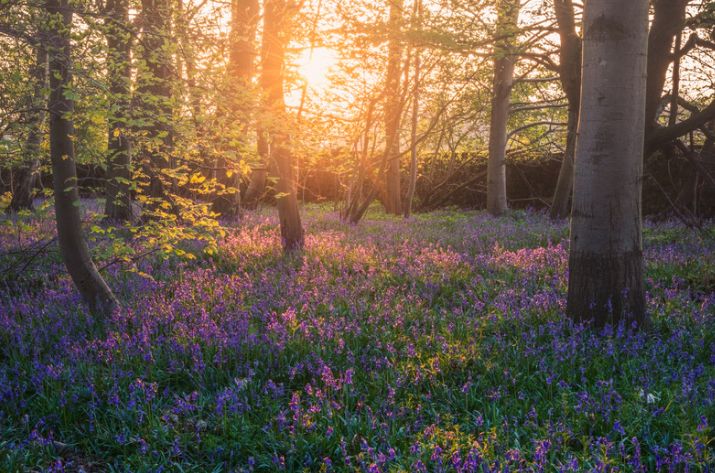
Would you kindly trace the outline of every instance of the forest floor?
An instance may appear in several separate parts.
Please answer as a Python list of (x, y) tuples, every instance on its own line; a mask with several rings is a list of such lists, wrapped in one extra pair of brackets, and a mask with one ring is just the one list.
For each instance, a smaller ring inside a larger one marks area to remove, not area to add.
[[(597, 331), (570, 322), (564, 315), (567, 261), (567, 223), (553, 224), (541, 213), (516, 212), (498, 220), (476, 212), (445, 211), (417, 216), (408, 221), (372, 213), (356, 228), (342, 224), (334, 212), (311, 207), (306, 210), (306, 251), (300, 256), (282, 257), (274, 212), (249, 215), (220, 242), (218, 253), (189, 262), (148, 257), (133, 274), (111, 267), (106, 277), (124, 304), (106, 334), (97, 334), (62, 268), (56, 251), (41, 251), (22, 271), (35, 276), (18, 285), (5, 278), (0, 289), (0, 471), (362, 471), (371, 472), (478, 471), (713, 471), (715, 464), (715, 225), (696, 232), (674, 223), (647, 224), (644, 234), (650, 328), (638, 332), (624, 326)], [(0, 225), (0, 272), (16, 264), (18, 247), (37, 247), (53, 229), (51, 217), (18, 225)]]

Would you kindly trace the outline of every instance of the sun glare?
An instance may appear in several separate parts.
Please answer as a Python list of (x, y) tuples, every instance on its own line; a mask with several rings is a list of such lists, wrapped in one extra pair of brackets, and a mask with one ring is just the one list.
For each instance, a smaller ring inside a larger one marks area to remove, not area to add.
[(319, 47), (312, 50), (309, 48), (303, 51), (297, 60), (297, 66), (298, 72), (302, 78), (306, 81), (309, 88), (319, 93), (323, 91), (329, 84), (328, 74), (336, 66), (338, 59), (338, 53), (334, 50), (329, 48)]

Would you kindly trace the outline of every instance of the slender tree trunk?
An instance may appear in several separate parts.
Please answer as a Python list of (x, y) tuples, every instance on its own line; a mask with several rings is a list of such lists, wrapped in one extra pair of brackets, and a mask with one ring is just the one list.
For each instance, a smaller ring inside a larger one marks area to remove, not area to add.
[[(710, 173), (710, 175), (715, 175), (715, 141), (707, 139), (700, 154), (700, 158), (702, 162), (704, 170)], [(715, 186), (712, 185), (712, 180), (705, 178), (702, 174), (698, 173), (699, 178), (694, 187), (696, 194), (699, 186), (698, 182), (702, 182), (702, 190), (705, 191), (710, 187), (711, 192), (715, 192)], [(715, 132), (715, 122), (710, 122), (707, 126), (711, 132)], [(696, 196), (696, 202), (698, 201), (697, 194)], [(696, 207), (699, 208), (700, 204)]]
[(568, 101), (568, 116), (567, 143), (558, 178), (550, 213), (551, 219), (562, 219), (568, 217), (570, 213), (570, 202), (573, 184), (574, 160), (580, 101), (581, 75), (581, 62), (582, 42), (576, 31), (576, 26), (573, 2), (569, 0), (554, 0), (554, 9), (559, 28), (560, 42), (560, 80)]
[[(250, 175), (249, 182), (243, 201), (243, 205), (245, 209), (253, 210), (257, 208), (259, 202), (265, 193), (268, 179), (269, 169), (271, 167), (270, 146), (267, 132), (261, 122), (265, 120), (259, 119), (257, 126), (257, 153), (260, 161), (259, 165), (253, 168)], [(262, 62), (267, 56), (268, 52), (266, 49), (270, 44), (264, 36), (261, 46), (261, 52)]]
[(274, 126), (269, 135), (269, 155), (276, 165), (278, 177), (276, 188), (277, 192), (277, 204), (284, 252), (292, 252), (303, 248), (304, 236), (297, 199), (293, 158), (290, 148), (290, 138), (280, 117), (285, 118), (284, 83), (284, 72), (285, 50), (290, 32), (294, 7), (288, 5), (287, 0), (266, 0), (264, 4), (263, 47), (261, 83), (266, 99), (267, 110), (279, 124)]
[(648, 25), (648, 0), (591, 0), (585, 4), (584, 16), (583, 91), (577, 148), (569, 266), (568, 312), (576, 321), (589, 321), (599, 326), (609, 323), (616, 324), (622, 321), (644, 323), (646, 319), (644, 293), (641, 221), (641, 191), (645, 114), (645, 95)]
[(572, 107), (569, 104), (566, 148), (561, 165), (551, 208), (550, 209), (550, 219), (555, 220), (562, 219), (568, 217), (570, 213), (570, 202), (573, 185), (574, 165), (574, 160), (576, 143), (578, 120), (579, 116), (578, 105)]
[(73, 281), (91, 312), (104, 319), (110, 316), (117, 304), (117, 300), (95, 267), (82, 231), (73, 141), (74, 131), (71, 115), (74, 108), (73, 100), (66, 95), (67, 88), (71, 86), (70, 62), (71, 52), (70, 33), (72, 22), (72, 12), (67, 0), (46, 0), (46, 9), (55, 25), (48, 33), (50, 96), (48, 105), (50, 120), (50, 152), (52, 165), (58, 238), (61, 255)]
[(243, 201), (244, 208), (251, 210), (255, 210), (258, 206), (259, 201), (265, 193), (268, 175), (269, 149), (269, 145), (264, 132), (259, 128), (257, 142), (257, 151), (261, 164), (257, 167), (253, 168), (251, 172), (248, 186)]
[(400, 91), (400, 67), (402, 52), (399, 29), (402, 23), (402, 14), (403, 0), (389, 0), (389, 29), (388, 58), (385, 91), (385, 132), (386, 136), (385, 159), (385, 197), (384, 202), (385, 212), (400, 215), (402, 198), (401, 193), (400, 156), (399, 129), (402, 110)]
[[(699, 180), (699, 174), (697, 169), (690, 169), (685, 181), (685, 185), (680, 189), (674, 205), (685, 210), (686, 214), (691, 214), (694, 220), (697, 215), (697, 203)], [(672, 126), (676, 124), (678, 116), (678, 102), (680, 94), (680, 73), (681, 63), (680, 50), (682, 46), (682, 31), (677, 33), (674, 48), (674, 55), (672, 79), (672, 88), (668, 126)], [(713, 140), (707, 139), (700, 154), (701, 161), (703, 156), (708, 154), (712, 150)]]
[[(697, 217), (698, 209), (699, 191), (702, 182), (707, 187), (708, 180), (703, 178), (702, 174), (697, 168), (689, 169), (688, 176), (677, 197), (675, 204), (677, 207), (686, 209), (693, 217)], [(713, 166), (715, 162), (715, 141), (707, 138), (699, 154), (699, 159), (704, 169), (712, 174), (715, 170)], [(715, 123), (712, 122), (705, 126), (712, 132), (715, 131)]]
[[(410, 155), (410, 170), (409, 181), (404, 212), (404, 217), (409, 218), (412, 212), (413, 203), (416, 186), (418, 170), (417, 141), (417, 129), (419, 113), (420, 83), (420, 62), (421, 60), (419, 48), (415, 48), (414, 53), (414, 64), (412, 104)], [(422, 7), (421, 0), (415, 0), (415, 5), (413, 14), (415, 19), (414, 22), (417, 27), (421, 26), (421, 17)]]
[(355, 179), (349, 190), (346, 201), (346, 206), (341, 215), (342, 219), (353, 225), (357, 224), (363, 217), (369, 206), (375, 198), (377, 194), (377, 189), (371, 184), (369, 176), (369, 164), (368, 159), (370, 155), (370, 132), (373, 126), (373, 113), (378, 99), (371, 99), (368, 103), (365, 118), (365, 126), (361, 141), (362, 141), (358, 156), (357, 171)]
[[(232, 0), (231, 30), (229, 38), (230, 44), (228, 72), (236, 107), (245, 133), (247, 133), (248, 122), (246, 118), (248, 114), (246, 99), (255, 71), (255, 65), (256, 47), (255, 43), (259, 14), (259, 5), (257, 0)], [(231, 191), (226, 191), (217, 197), (213, 205), (214, 210), (226, 217), (236, 217), (240, 211), (241, 201), (241, 196), (239, 188), (240, 176), (239, 172), (227, 172), (227, 170), (220, 170), (218, 178), (219, 183), (225, 187), (235, 189)], [(225, 159), (221, 158), (217, 167), (226, 168), (229, 164)], [(252, 200), (258, 201), (252, 196)], [(265, 185), (265, 176), (263, 180)]]
[[(190, 36), (191, 20), (190, 13), (185, 7), (184, 0), (177, 0), (174, 5), (175, 13), (174, 31), (180, 46), (180, 51), (177, 56), (181, 60), (183, 60), (183, 68), (185, 72), (186, 86), (186, 92), (191, 113), (195, 127), (200, 129), (200, 120), (202, 115), (201, 92), (197, 87), (196, 77), (197, 67), (196, 53), (193, 42), (195, 39)], [(184, 79), (179, 60), (177, 60), (177, 71), (176, 75), (179, 80)], [(196, 133), (203, 131), (199, 129)]]
[(276, 163), (279, 176), (276, 186), (277, 194), (277, 202), (283, 248), (287, 253), (302, 249), (304, 244), (304, 232), (302, 226), (298, 204), (295, 182), (293, 158), (290, 150), (287, 145), (288, 136), (274, 135), (274, 148), (271, 154)]
[[(180, 85), (186, 83), (182, 91), (190, 112), (194, 138), (197, 150), (203, 165), (201, 173), (212, 185), (216, 186), (219, 173), (219, 167), (225, 167), (225, 162), (219, 162), (220, 158), (207, 144), (213, 139), (207, 133), (210, 127), (207, 127), (202, 102), (202, 92), (197, 85), (197, 58), (191, 34), (191, 22), (193, 15), (185, 6), (184, 0), (175, 0), (173, 7), (175, 12), (173, 27), (179, 46), (176, 58), (175, 75)], [(222, 195), (216, 188), (208, 195), (200, 197), (212, 203), (212, 210), (217, 211), (215, 204), (218, 195)], [(178, 188), (178, 184), (172, 181), (172, 187)], [(171, 168), (176, 165), (172, 161)]]
[(111, 0), (108, 4), (108, 20), (106, 25), (107, 55), (107, 66), (110, 100), (108, 140), (108, 156), (105, 213), (110, 220), (129, 222), (133, 220), (131, 197), (131, 143), (127, 132), (131, 99), (131, 34), (125, 29), (129, 24), (129, 0)]
[(179, 47), (176, 54), (175, 77), (182, 86), (185, 80), (185, 86), (183, 92), (186, 96), (186, 102), (189, 108), (197, 144), (197, 148), (205, 167), (202, 173), (206, 178), (212, 180), (216, 180), (216, 166), (215, 157), (206, 145), (203, 107), (201, 98), (202, 92), (197, 86), (197, 59), (194, 44), (194, 39), (191, 35), (191, 13), (185, 6), (184, 0), (175, 0), (174, 6), (174, 18), (173, 28)]
[(676, 35), (681, 33), (685, 23), (685, 11), (690, 0), (653, 0), (654, 14), (648, 40), (648, 62), (646, 94), (646, 136), (654, 129), (657, 122), (657, 113), (660, 104), (668, 70), (673, 58), (671, 53), (674, 39)]
[(29, 128), (24, 151), (24, 162), (16, 176), (11, 202), (7, 209), (8, 213), (16, 212), (25, 209), (30, 210), (34, 209), (33, 200), (33, 190), (39, 169), (42, 138), (42, 128), (46, 118), (45, 110), (47, 97), (46, 99), (48, 56), (45, 46), (38, 44), (35, 48), (35, 63), (31, 72), (31, 76), (33, 83), (33, 93), (28, 105), (30, 110), (28, 119), (29, 123)]
[(377, 190), (375, 187), (371, 187), (369, 182), (365, 181), (362, 188), (361, 196), (363, 196), (362, 200), (356, 202), (356, 205), (348, 217), (348, 224), (357, 225), (362, 220), (370, 205), (377, 196)]
[(673, 64), (672, 83), (672, 87), (670, 107), (670, 112), (668, 125), (672, 126), (676, 124), (678, 116), (678, 100), (680, 96), (681, 59), (680, 52), (682, 45), (682, 30), (675, 35), (675, 43), (673, 51), (673, 55), (674, 59)]
[(229, 58), (229, 72), (239, 86), (245, 87), (252, 78), (255, 71), (256, 41), (255, 42), (259, 16), (259, 5), (258, 0), (232, 0), (232, 9)]
[[(6, 213), (10, 214), (18, 212), (22, 210), (34, 210), (33, 192), (40, 164), (40, 159), (32, 159), (23, 163), (13, 174), (13, 184), (11, 201), (6, 209)], [(26, 152), (33, 144), (30, 139), (33, 137), (28, 136), (26, 143)]]
[(498, 14), (495, 43), (493, 91), (489, 143), (489, 151), (487, 181), (487, 211), (496, 217), (505, 213), (508, 209), (506, 185), (506, 164), (507, 126), (509, 115), (509, 109), (515, 62), (513, 47), (517, 35), (520, 0), (500, 0), (498, 6)]
[(157, 209), (160, 200), (166, 198), (166, 186), (161, 171), (171, 166), (171, 153), (173, 145), (172, 106), (172, 90), (173, 68), (170, 44), (171, 36), (171, 0), (142, 0), (141, 21), (142, 31), (141, 46), (141, 67), (138, 68), (136, 98), (143, 117), (147, 123), (142, 130), (146, 135), (141, 152), (143, 161), (142, 167), (149, 180), (148, 188), (144, 190), (153, 201), (149, 208)]

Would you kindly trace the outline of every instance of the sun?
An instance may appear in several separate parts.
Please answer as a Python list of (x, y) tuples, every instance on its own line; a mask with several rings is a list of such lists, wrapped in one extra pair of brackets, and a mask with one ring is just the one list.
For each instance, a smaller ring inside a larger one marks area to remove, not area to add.
[(325, 90), (330, 84), (329, 73), (336, 67), (338, 60), (338, 52), (332, 49), (323, 47), (317, 47), (313, 49), (308, 48), (299, 55), (296, 62), (297, 70), (302, 79), (306, 81), (308, 87), (314, 91), (319, 93)]

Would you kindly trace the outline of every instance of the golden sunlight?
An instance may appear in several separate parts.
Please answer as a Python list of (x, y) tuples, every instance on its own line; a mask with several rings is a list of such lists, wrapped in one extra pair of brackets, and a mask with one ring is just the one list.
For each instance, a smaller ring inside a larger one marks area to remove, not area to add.
[(307, 48), (297, 57), (296, 66), (299, 74), (303, 80), (305, 80), (309, 88), (319, 93), (325, 90), (330, 82), (328, 75), (336, 66), (338, 62), (338, 52), (333, 49), (322, 47), (317, 47), (313, 49)]

